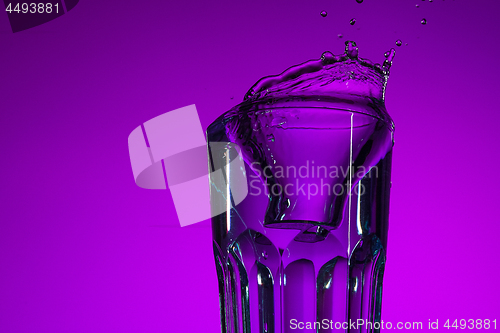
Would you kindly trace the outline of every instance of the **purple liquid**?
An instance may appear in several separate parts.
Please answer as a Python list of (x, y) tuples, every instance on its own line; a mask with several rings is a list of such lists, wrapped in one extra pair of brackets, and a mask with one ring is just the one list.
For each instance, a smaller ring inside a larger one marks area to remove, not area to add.
[[(222, 332), (291, 332), (300, 331), (319, 332), (348, 331), (342, 323), (361, 319), (376, 326), (357, 326), (356, 332), (378, 331), (375, 323), (380, 322), (382, 282), (386, 254), (391, 160), (393, 140), (393, 124), (384, 107), (383, 98), (388, 71), (395, 52), (390, 52), (383, 67), (358, 58), (354, 42), (347, 42), (345, 55), (337, 56), (327, 53), (319, 60), (293, 67), (278, 76), (262, 79), (246, 95), (245, 101), (217, 119), (207, 130), (209, 142), (233, 142), (241, 148), (245, 166), (249, 190), (248, 196), (238, 205), (231, 204), (231, 193), (212, 187), (212, 197), (223, 195), (230, 208), (227, 212), (212, 219), (215, 258), (219, 280), (222, 327)], [(234, 150), (210, 151), (212, 170), (223, 167)], [(229, 183), (233, 171), (224, 173)]]

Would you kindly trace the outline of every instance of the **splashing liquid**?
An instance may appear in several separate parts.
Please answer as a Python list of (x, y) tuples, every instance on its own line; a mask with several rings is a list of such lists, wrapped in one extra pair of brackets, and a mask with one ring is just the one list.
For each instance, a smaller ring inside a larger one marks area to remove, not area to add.
[[(249, 332), (288, 333), (295, 332), (293, 322), (343, 322), (361, 319), (372, 323), (380, 322), (382, 283), (386, 252), (391, 159), (394, 127), (384, 105), (386, 83), (395, 53), (394, 49), (388, 51), (382, 66), (358, 57), (358, 48), (354, 42), (347, 41), (344, 54), (338, 56), (326, 51), (321, 57), (290, 68), (279, 75), (266, 77), (258, 81), (246, 94), (243, 102), (218, 118), (207, 130), (208, 142), (234, 142), (240, 147), (248, 183), (248, 197), (234, 207), (229, 190), (212, 188), (211, 195), (225, 197), (230, 210), (212, 219), (215, 258), (219, 281), (222, 327), (224, 333)], [(213, 170), (228, 159), (228, 151), (211, 151), (211, 166)], [(335, 332), (334, 327), (323, 328), (313, 332)], [(225, 172), (226, 182), (232, 182), (231, 173)], [(376, 328), (362, 331), (377, 332)]]

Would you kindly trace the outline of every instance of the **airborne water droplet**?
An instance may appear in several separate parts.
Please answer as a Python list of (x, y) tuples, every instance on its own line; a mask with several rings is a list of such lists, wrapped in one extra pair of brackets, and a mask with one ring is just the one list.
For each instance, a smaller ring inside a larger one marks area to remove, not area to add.
[(402, 41), (401, 40), (397, 40), (396, 43), (396, 44), (398, 47), (402, 45)]
[(323, 11), (319, 14), (323, 17), (326, 17), (327, 16), (327, 12), (325, 11)]
[(268, 142), (269, 141), (274, 142), (275, 140), (275, 138), (273, 134), (271, 134), (267, 135)]
[(362, 0), (356, 0), (357, 3), (362, 3), (364, 1)]
[(416, 8), (419, 8), (419, 6), (420, 5), (416, 4)]
[(338, 38), (343, 38), (343, 35), (342, 34), (338, 34)]
[(427, 23), (427, 21), (424, 17), (421, 21), (422, 26), (423, 25), (426, 25)]
[(354, 25), (356, 23), (356, 19), (354, 18), (353, 17), (350, 21), (350, 25)]
[(266, 251), (264, 251), (262, 252), (262, 256), (264, 259), (268, 259), (268, 255)]

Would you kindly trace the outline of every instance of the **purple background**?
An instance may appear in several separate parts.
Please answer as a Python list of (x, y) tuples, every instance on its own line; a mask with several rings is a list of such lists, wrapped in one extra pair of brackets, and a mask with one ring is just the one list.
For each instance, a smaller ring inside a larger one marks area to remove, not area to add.
[[(387, 107), (396, 124), (388, 260), (384, 282), (383, 317), (385, 321), (423, 321), (452, 318), (500, 318), (500, 302), (498, 245), (499, 221), (494, 209), (498, 208), (498, 104), (499, 5), (494, 1), (365, 0), (362, 5), (353, 0), (303, 1), (104, 1), (86, 0), (65, 15), (46, 24), (13, 35), (6, 14), (0, 14), (1, 167), (2, 181), (0, 208), (0, 332), (219, 332), (218, 294), (209, 222), (180, 229), (169, 191), (141, 190), (134, 183), (127, 150), (127, 137), (136, 126), (164, 112), (195, 103), (204, 129), (221, 113), (240, 101), (247, 89), (264, 75), (276, 74), (290, 66), (320, 56), (324, 50), (342, 54), (344, 40), (354, 39), (360, 47), (360, 56), (381, 62), (385, 51), (392, 47), (398, 48), (386, 95)], [(394, 46), (399, 37), (409, 46)], [(419, 23), (424, 16), (429, 21), (425, 27)], [(358, 22), (352, 27), (348, 22), (353, 16)], [(320, 17), (321, 10), (329, 11), (327, 18)]]

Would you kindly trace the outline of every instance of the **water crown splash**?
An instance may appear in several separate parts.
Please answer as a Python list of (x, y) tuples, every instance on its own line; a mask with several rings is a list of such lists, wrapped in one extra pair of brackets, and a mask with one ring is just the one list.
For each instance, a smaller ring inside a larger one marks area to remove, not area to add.
[(394, 57), (396, 52), (394, 48), (387, 52), (383, 64), (373, 63), (367, 59), (359, 58), (359, 49), (354, 41), (346, 41), (343, 55), (335, 55), (328, 51), (324, 52), (320, 59), (308, 61), (289, 68), (278, 75), (267, 76), (261, 79), (253, 86), (249, 90), (245, 96), (243, 101), (254, 101), (268, 97), (276, 98), (297, 95), (317, 95), (322, 96), (340, 93), (371, 97), (383, 101), (387, 82)]

